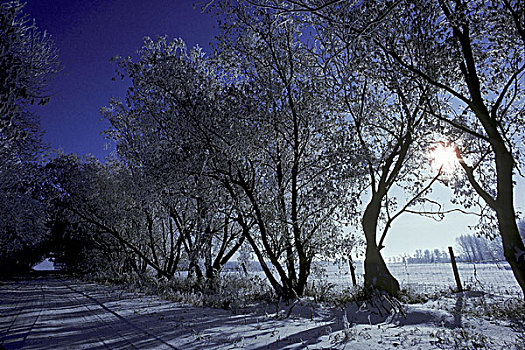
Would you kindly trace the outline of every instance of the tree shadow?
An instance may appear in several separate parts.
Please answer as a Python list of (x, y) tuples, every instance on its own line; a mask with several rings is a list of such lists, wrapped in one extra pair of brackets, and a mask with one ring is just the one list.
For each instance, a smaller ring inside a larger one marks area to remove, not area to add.
[(400, 327), (406, 325), (433, 324), (450, 328), (461, 327), (464, 300), (469, 294), (457, 293), (454, 313), (414, 306), (401, 307), (386, 298), (382, 299), (348, 303), (344, 308), (324, 307), (303, 300), (289, 304), (283, 303), (277, 304), (259, 303), (234, 313), (227, 310), (197, 307), (163, 300), (157, 297), (127, 292), (108, 286), (69, 280), (64, 278), (46, 275), (0, 285), (0, 345), (6, 349), (23, 348), (102, 348), (123, 349), (133, 347), (139, 348), (186, 349), (212, 348), (228, 344), (234, 345), (252, 344), (251, 348), (257, 348), (261, 338), (266, 340), (262, 349), (280, 349), (291, 344), (298, 344), (304, 347), (319, 344), (325, 336), (359, 324), (370, 325), (385, 323)]

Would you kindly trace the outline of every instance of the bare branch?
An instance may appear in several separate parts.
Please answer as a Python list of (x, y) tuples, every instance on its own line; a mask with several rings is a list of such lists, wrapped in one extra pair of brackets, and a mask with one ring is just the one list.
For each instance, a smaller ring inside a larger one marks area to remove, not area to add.
[(455, 209), (451, 209), (439, 211), (418, 211), (406, 210), (405, 213), (415, 214), (420, 215), (445, 215), (450, 213), (457, 212), (467, 215), (471, 215), (480, 216), (480, 218), (483, 214), (471, 211), (467, 211), (463, 209), (459, 208), (453, 208)]
[(411, 64), (406, 63), (395, 51), (389, 50), (377, 40), (374, 40), (377, 45), (388, 55), (389, 55), (403, 67), (413, 73), (422, 78), (432, 85), (436, 87), (441, 88), (470, 106), (472, 105), (472, 102), (466, 97), (453, 89), (449, 86), (439, 82), (432, 78), (428, 75), (415, 67)]
[(466, 126), (442, 116), (431, 109), (425, 109), (424, 111), (429, 114), (437, 118), (438, 119), (447, 123), (458, 129), (483, 140), (489, 142), (489, 138), (488, 137), (477, 132), (467, 127)]
[(393, 221), (409, 208), (420, 196), (428, 190), (441, 175), (443, 166), (441, 166), (438, 172), (434, 178), (422, 189), (405, 204), (402, 209), (399, 210), (396, 214), (389, 218), (386, 224), (384, 229), (380, 240), (378, 246), (380, 250), (383, 246), (383, 242), (386, 237), (387, 232), (391, 225)]
[(495, 199), (487, 192), (480, 185), (475, 178), (473, 172), (474, 169), (466, 164), (465, 160), (464, 160), (458, 147), (455, 147), (456, 155), (460, 164), (464, 170), (466, 174), (469, 181), (474, 188), (476, 192), (480, 195), (491, 208), (496, 209), (497, 204)]
[(497, 117), (497, 111), (499, 108), (508, 90), (512, 84), (516, 79), (525, 69), (525, 64), (524, 64), (511, 76), (500, 93), (491, 111), (491, 116), (495, 121)]

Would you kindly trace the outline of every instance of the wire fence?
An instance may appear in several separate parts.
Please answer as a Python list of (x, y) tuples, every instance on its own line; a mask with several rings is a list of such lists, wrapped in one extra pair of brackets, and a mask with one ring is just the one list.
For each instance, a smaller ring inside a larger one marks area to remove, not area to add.
[[(499, 261), (495, 262), (473, 263), (458, 262), (457, 266), (462, 285), (464, 290), (476, 290), (488, 293), (514, 296), (523, 298), (521, 290), (513, 274), (509, 264), (505, 262)], [(440, 263), (425, 263), (419, 264), (397, 263), (386, 263), (392, 275), (399, 281), (401, 288), (412, 290), (419, 293), (434, 293), (446, 290), (453, 290), (457, 288), (451, 264), (444, 262)], [(350, 272), (349, 266), (345, 264), (337, 264), (326, 262), (314, 264), (313, 272), (310, 280), (313, 287), (322, 288), (324, 284), (330, 284), (334, 289), (341, 290), (351, 288), (353, 284)], [(355, 272), (358, 287), (364, 284), (364, 270), (362, 261), (356, 261), (355, 266)]]

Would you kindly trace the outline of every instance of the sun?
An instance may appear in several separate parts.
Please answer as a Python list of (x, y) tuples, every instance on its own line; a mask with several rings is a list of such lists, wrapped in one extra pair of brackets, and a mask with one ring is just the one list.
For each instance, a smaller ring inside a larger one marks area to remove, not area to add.
[(452, 145), (445, 146), (444, 144), (438, 144), (433, 150), (431, 155), (432, 157), (431, 163), (434, 168), (439, 169), (444, 173), (452, 173), (456, 168), (458, 164), (458, 159), (456, 153), (455, 147)]

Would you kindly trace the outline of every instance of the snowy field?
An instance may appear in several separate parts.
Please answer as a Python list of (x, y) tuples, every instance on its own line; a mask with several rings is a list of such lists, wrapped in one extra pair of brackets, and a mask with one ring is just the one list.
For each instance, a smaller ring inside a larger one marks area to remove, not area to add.
[(78, 281), (51, 275), (32, 278), (0, 282), (0, 343), (4, 349), (311, 349), (522, 349), (525, 342), (525, 325), (496, 317), (499, 311), (511, 313), (521, 301), (511, 296), (471, 292), (449, 294), (423, 304), (397, 305), (393, 308), (387, 299), (376, 298), (372, 304), (350, 302), (343, 308), (327, 307), (307, 299), (294, 304), (260, 304), (234, 313), (228, 310), (205, 308), (167, 301), (154, 296), (128, 292), (112, 287)]
[[(481, 263), (477, 264), (467, 263), (457, 263), (458, 269), (463, 288), (511, 296), (522, 297), (521, 291), (507, 262), (499, 262), (497, 263)], [(455, 288), (456, 284), (450, 263), (416, 264), (389, 263), (388, 266), (391, 272), (398, 280), (402, 287), (421, 293), (434, 293)], [(342, 290), (352, 285), (348, 265), (325, 263), (317, 265), (313, 272), (312, 281), (317, 284), (330, 283), (337, 290)], [(355, 263), (358, 286), (363, 284), (363, 264), (361, 260)]]
[[(465, 289), (521, 297), (521, 291), (514, 277), (509, 265), (505, 262), (472, 264), (474, 263), (457, 263), (462, 285)], [(391, 263), (387, 265), (391, 272), (398, 280), (402, 287), (420, 293), (435, 293), (455, 288), (456, 284), (450, 263), (414, 264)], [(348, 265), (324, 262), (314, 264), (310, 279), (316, 286), (330, 284), (333, 291), (341, 291), (352, 286), (352, 281)], [(355, 272), (358, 285), (363, 285), (363, 262), (358, 260), (355, 264)], [(52, 262), (47, 259), (33, 268), (37, 271), (51, 271), (55, 269)], [(258, 275), (264, 279), (264, 274), (260, 271)], [(234, 266), (230, 270), (238, 271)], [(185, 276), (184, 272), (179, 276)]]

